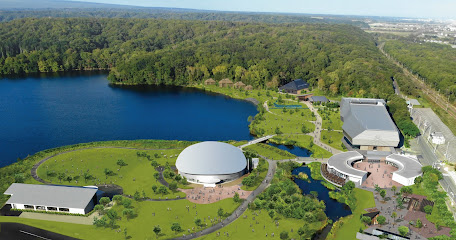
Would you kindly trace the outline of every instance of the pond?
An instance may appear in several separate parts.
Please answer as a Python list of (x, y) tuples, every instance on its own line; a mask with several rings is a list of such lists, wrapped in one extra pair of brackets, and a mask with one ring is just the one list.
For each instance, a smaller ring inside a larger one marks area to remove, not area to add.
[(311, 191), (316, 191), (318, 194), (318, 199), (324, 201), (326, 205), (326, 209), (325, 212), (328, 218), (334, 221), (336, 221), (341, 217), (347, 216), (351, 214), (350, 208), (345, 204), (339, 202), (329, 197), (329, 191), (326, 187), (321, 184), (321, 180), (314, 180), (310, 177), (311, 173), (310, 168), (306, 167), (298, 167), (292, 171), (292, 175), (297, 175), (302, 172), (308, 175), (310, 180), (310, 183), (307, 181), (295, 178), (295, 182), (299, 187), (302, 190), (303, 194), (310, 194)]
[(110, 86), (105, 72), (73, 72), (68, 73), (37, 75), (0, 79), (0, 167), (10, 164), (19, 157), (23, 158), (38, 151), (59, 146), (93, 141), (116, 140), (149, 139), (182, 140), (202, 141), (207, 140), (248, 140), (253, 138), (249, 133), (247, 118), (257, 114), (256, 106), (249, 102), (234, 99), (221, 95), (206, 92), (193, 88), (162, 86)]
[(287, 151), (299, 157), (310, 157), (312, 154), (312, 152), (305, 148), (297, 147), (298, 146), (281, 145), (272, 143), (268, 143), (268, 145), (278, 148), (282, 150)]

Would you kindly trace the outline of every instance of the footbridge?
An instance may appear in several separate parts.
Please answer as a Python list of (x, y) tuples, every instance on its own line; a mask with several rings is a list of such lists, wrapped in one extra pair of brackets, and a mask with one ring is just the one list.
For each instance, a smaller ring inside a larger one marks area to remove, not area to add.
[(265, 136), (260, 138), (254, 139), (243, 145), (239, 146), (240, 150), (241, 149), (247, 146), (258, 143), (265, 141), (272, 138), (277, 135), (267, 135), (269, 136)]

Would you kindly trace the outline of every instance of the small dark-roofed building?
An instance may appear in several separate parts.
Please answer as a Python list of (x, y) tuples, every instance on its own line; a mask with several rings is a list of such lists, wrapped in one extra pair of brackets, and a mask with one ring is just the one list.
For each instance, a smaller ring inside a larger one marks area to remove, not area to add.
[(278, 88), (280, 92), (295, 94), (301, 94), (302, 91), (309, 88), (309, 84), (305, 81), (301, 79), (297, 79), (284, 85)]
[(362, 215), (363, 217), (366, 216), (370, 218), (371, 219), (371, 223), (369, 224), (373, 225), (378, 224), (377, 219), (378, 215), (379, 217), (380, 211), (371, 211), (373, 212), (369, 212)]
[(312, 103), (316, 102), (325, 103), (329, 102), (329, 100), (324, 96), (313, 96), (309, 98), (309, 101)]

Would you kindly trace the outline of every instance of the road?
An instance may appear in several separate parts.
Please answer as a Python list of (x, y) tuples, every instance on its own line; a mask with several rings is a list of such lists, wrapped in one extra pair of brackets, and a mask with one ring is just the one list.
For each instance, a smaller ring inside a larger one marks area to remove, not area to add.
[(36, 239), (47, 240), (76, 240), (76, 238), (66, 236), (45, 230), (26, 225), (18, 223), (11, 223), (5, 222), (7, 223), (0, 223), (0, 239), (11, 240), (38, 240)]

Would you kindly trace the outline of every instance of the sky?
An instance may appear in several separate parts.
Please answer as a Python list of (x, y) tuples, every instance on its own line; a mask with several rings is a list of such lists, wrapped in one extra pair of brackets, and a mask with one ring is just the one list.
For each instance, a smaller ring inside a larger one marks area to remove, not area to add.
[(77, 0), (79, 1), (105, 3), (142, 6), (149, 7), (187, 8), (196, 9), (230, 11), (267, 12), (300, 13), (323, 14), (348, 15), (383, 16), (421, 18), (456, 18), (456, 0), (353, 0)]

